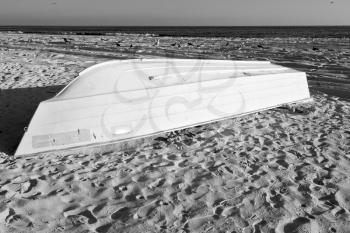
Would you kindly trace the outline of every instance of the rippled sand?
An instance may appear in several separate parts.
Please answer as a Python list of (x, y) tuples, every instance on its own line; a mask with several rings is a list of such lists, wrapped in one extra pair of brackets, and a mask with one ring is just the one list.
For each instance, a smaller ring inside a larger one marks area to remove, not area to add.
[[(350, 103), (344, 99), (325, 95), (317, 91), (325, 89), (329, 94), (334, 90), (343, 97), (348, 97), (349, 86), (350, 51), (345, 39), (313, 39), (300, 38), (284, 39), (184, 38), (121, 34), (116, 36), (41, 35), (0, 33), (0, 151), (4, 152), (0, 157), (0, 232), (228, 232), (350, 232)], [(15, 159), (11, 156), (39, 102), (51, 97), (85, 68), (93, 64), (114, 58), (154, 57), (163, 56), (244, 59), (271, 59), (280, 64), (307, 71), (314, 102), (300, 106), (287, 106), (238, 118), (179, 131), (137, 141), (128, 145), (113, 145), (100, 148), (65, 151)]]

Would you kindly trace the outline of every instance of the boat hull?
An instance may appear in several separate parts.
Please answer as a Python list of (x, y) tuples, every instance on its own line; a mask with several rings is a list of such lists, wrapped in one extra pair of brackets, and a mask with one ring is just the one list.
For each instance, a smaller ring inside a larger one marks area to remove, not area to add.
[(264, 62), (171, 59), (149, 59), (145, 60), (117, 61), (100, 64), (84, 71), (55, 97), (40, 104), (15, 154), (20, 155), (84, 146), (109, 143), (133, 139), (207, 123), (272, 108), (284, 104), (306, 100), (310, 97), (305, 73)]

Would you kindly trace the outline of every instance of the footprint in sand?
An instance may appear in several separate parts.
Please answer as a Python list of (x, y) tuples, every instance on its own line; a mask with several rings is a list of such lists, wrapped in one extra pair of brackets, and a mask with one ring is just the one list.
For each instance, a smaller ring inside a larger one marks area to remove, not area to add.
[(137, 212), (134, 216), (135, 220), (136, 219), (142, 218), (141, 219), (148, 217), (151, 212), (156, 208), (156, 205), (157, 201), (155, 200), (150, 203), (139, 208)]
[(107, 205), (107, 202), (102, 202), (104, 203), (101, 203), (97, 205), (92, 209), (92, 213), (96, 215), (97, 214)]
[(296, 217), (296, 218), (288, 220), (280, 221), (276, 229), (276, 233), (306, 233), (319, 232), (319, 228), (317, 223), (316, 225), (316, 222), (313, 222), (309, 219), (305, 217)]
[(85, 211), (77, 212), (80, 210), (76, 209), (80, 206), (76, 205), (73, 205), (65, 209), (63, 215), (68, 219), (75, 221), (75, 218), (77, 221), (81, 221), (85, 222), (85, 221), (89, 224), (94, 224), (97, 222), (97, 218), (88, 210), (83, 210)]
[(107, 233), (110, 228), (112, 225), (112, 223), (109, 223), (98, 227), (95, 229), (97, 233)]
[(185, 230), (189, 230), (191, 232), (203, 232), (202, 230), (204, 229), (206, 224), (210, 224), (212, 220), (213, 220), (211, 216), (204, 216), (202, 217), (197, 217), (189, 219), (185, 224)]
[(88, 224), (93, 224), (97, 222), (97, 220), (95, 216), (88, 210), (86, 210), (84, 211), (79, 213), (78, 215), (80, 215), (86, 217), (88, 220)]
[(28, 227), (32, 227), (33, 225), (33, 223), (26, 217), (20, 214), (17, 214), (15, 210), (11, 208), (8, 209), (8, 214), (5, 218), (5, 222), (17, 228), (22, 228), (24, 229)]
[(125, 221), (127, 221), (130, 215), (130, 213), (129, 208), (125, 207), (123, 207), (117, 210), (113, 213), (111, 214), (110, 218), (114, 220), (120, 220), (124, 222)]
[(21, 185), (21, 193), (27, 193), (31, 191), (37, 184), (38, 183), (36, 179), (31, 179), (27, 181)]
[(272, 207), (277, 208), (281, 207), (283, 206), (283, 202), (282, 195), (273, 190), (269, 190), (271, 191), (266, 193), (267, 194), (266, 199), (267, 201)]

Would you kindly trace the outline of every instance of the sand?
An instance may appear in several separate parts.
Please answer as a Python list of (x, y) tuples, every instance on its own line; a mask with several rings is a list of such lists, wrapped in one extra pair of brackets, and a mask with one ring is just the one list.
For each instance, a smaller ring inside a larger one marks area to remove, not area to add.
[[(324, 88), (328, 90), (345, 91), (340, 96), (347, 98), (348, 93), (349, 51), (340, 40), (332, 46), (342, 51), (331, 52), (321, 47), (323, 55), (312, 49), (307, 52), (303, 49), (308, 39), (294, 39), (304, 41), (300, 46), (288, 41), (251, 39), (247, 40), (228, 39), (231, 49), (222, 49), (226, 44), (222, 38), (160, 38), (159, 42), (153, 36), (120, 34), (115, 36), (38, 35), (32, 34), (1, 33), (0, 40), (0, 232), (193, 232), (274, 232), (278, 233), (307, 232), (350, 232), (350, 102), (345, 99), (324, 94), (317, 90)], [(300, 63), (309, 73), (314, 103), (283, 107), (246, 116), (160, 135), (156, 137), (139, 140), (127, 146), (112, 145), (93, 149), (70, 150), (16, 158), (12, 155), (38, 103), (52, 96), (71, 80), (80, 71), (93, 64), (113, 58), (155, 57), (170, 53), (182, 57), (200, 56), (211, 58), (227, 58), (232, 52), (237, 55), (231, 59), (263, 58), (268, 59), (273, 52), (284, 49), (299, 59), (288, 59), (282, 53), (277, 53), (274, 58), (281, 63), (289, 61), (295, 66)], [(329, 72), (315, 67), (323, 58), (332, 60), (323, 65)], [(264, 40), (263, 48), (251, 49)], [(312, 43), (330, 43), (321, 40)], [(257, 50), (269, 47), (266, 51)]]

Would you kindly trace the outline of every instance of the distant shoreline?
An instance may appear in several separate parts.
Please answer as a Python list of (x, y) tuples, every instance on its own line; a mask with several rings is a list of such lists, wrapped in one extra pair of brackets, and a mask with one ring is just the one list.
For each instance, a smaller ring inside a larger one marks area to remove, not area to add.
[(198, 37), (235, 37), (248, 38), (253, 37), (257, 38), (272, 37), (280, 37), (284, 38), (291, 37), (331, 38), (341, 38), (350, 37), (350, 26), (114, 26), (44, 26), (0, 26), (0, 31), (9, 31), (26, 33), (47, 34), (64, 34), (87, 35), (113, 35), (116, 33), (141, 34), (150, 34), (160, 36)]

